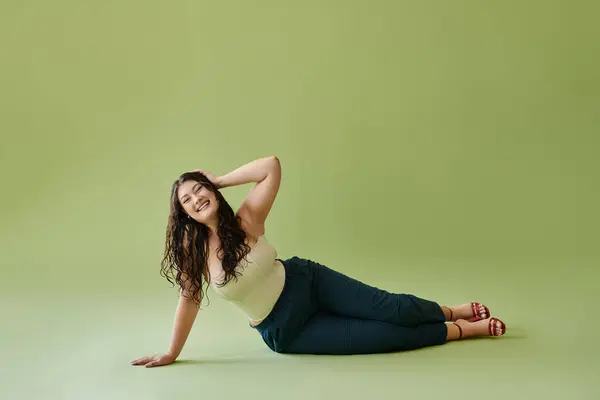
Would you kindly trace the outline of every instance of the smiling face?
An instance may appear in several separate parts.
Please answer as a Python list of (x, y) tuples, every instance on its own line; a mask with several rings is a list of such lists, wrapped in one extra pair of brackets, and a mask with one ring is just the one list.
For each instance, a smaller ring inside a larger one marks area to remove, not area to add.
[(204, 224), (209, 224), (214, 221), (217, 215), (218, 205), (218, 201), (214, 192), (200, 182), (191, 180), (187, 180), (180, 185), (177, 192), (178, 199), (180, 204), (186, 213), (192, 218), (198, 222)]

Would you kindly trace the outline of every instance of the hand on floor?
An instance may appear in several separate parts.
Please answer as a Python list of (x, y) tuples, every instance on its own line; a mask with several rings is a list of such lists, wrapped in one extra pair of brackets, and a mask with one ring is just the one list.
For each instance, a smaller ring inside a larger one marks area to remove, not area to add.
[(152, 367), (168, 365), (174, 362), (176, 358), (172, 355), (167, 353), (168, 354), (149, 356), (143, 357), (135, 360), (130, 363), (133, 365), (143, 365), (148, 368)]

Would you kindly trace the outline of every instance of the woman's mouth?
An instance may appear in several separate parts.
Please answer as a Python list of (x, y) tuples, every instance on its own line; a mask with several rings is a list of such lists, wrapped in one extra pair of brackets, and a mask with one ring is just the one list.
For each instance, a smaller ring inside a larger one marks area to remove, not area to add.
[(200, 205), (199, 209), (198, 207), (198, 212), (200, 212), (207, 208), (209, 203), (211, 202), (207, 200), (208, 201), (206, 201)]

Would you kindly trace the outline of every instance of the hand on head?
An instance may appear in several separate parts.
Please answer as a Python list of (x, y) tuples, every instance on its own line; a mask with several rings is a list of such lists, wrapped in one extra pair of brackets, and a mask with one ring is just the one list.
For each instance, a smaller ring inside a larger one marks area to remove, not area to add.
[(219, 188), (218, 181), (218, 177), (217, 175), (207, 171), (200, 169), (196, 169), (192, 172), (197, 172), (201, 173), (206, 176), (206, 177), (215, 187)]

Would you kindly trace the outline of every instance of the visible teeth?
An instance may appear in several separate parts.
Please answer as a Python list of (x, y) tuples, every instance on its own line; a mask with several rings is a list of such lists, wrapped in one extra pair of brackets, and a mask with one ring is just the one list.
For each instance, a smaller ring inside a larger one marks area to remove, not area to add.
[(202, 204), (199, 208), (199, 211), (203, 210), (207, 206), (209, 202), (207, 200), (206, 202)]

